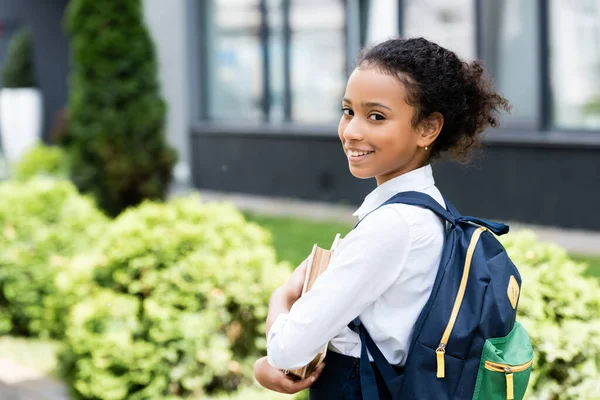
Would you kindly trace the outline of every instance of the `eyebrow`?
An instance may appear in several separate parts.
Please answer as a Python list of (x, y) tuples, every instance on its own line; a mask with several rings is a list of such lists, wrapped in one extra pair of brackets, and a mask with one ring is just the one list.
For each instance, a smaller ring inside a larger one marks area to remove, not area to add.
[[(360, 104), (363, 107), (379, 107), (387, 109), (391, 111), (393, 110), (390, 107), (378, 102), (364, 102)], [(353, 103), (347, 98), (343, 98), (343, 102), (345, 102), (351, 105)]]

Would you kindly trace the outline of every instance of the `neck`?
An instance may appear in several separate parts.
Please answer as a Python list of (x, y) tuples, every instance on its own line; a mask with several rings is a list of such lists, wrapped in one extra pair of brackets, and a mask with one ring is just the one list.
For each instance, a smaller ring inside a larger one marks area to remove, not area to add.
[(428, 160), (422, 159), (418, 161), (420, 162), (410, 163), (406, 165), (382, 175), (376, 177), (377, 187), (388, 181), (392, 179), (412, 171), (423, 167), (429, 164)]

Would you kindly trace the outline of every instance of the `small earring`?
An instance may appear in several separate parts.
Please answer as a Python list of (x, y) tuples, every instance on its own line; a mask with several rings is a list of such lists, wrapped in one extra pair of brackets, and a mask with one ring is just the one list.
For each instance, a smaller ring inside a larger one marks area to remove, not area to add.
[(424, 149), (427, 151), (429, 148), (427, 145)]

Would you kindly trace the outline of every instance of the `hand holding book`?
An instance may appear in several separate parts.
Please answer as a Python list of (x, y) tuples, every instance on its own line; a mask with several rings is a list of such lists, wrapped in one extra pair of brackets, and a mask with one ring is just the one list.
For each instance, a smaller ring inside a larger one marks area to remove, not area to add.
[[(298, 297), (302, 296), (311, 289), (319, 276), (328, 268), (331, 257), (333, 253), (339, 244), (341, 235), (337, 234), (330, 249), (326, 250), (319, 247), (315, 244), (308, 258), (296, 270), (288, 282), (294, 284), (294, 288), (300, 287), (300, 279), (302, 279), (302, 289)], [(307, 365), (302, 368), (293, 370), (286, 370), (285, 373), (297, 379), (304, 379), (316, 370), (322, 363), (325, 357), (328, 345), (327, 343), (313, 360)]]
[(267, 362), (267, 357), (263, 357), (255, 362), (254, 367), (254, 375), (258, 383), (262, 386), (270, 390), (282, 393), (291, 394), (299, 392), (308, 388), (319, 378), (325, 364), (323, 364), (304, 379), (300, 380), (296, 378), (290, 379), (291, 375), (286, 375), (280, 370), (274, 368)]

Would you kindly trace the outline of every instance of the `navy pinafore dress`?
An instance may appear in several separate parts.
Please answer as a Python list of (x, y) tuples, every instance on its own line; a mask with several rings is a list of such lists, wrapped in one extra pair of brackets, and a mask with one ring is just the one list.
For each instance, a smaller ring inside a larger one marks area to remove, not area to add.
[[(309, 389), (309, 400), (393, 400), (389, 393), (393, 391), (396, 384), (401, 380), (403, 373), (403, 368), (390, 365), (378, 348), (358, 318), (347, 325), (361, 336), (361, 359), (340, 354), (329, 350), (324, 361), (326, 365), (319, 378)], [(369, 362), (367, 347), (373, 358), (375, 362)]]

